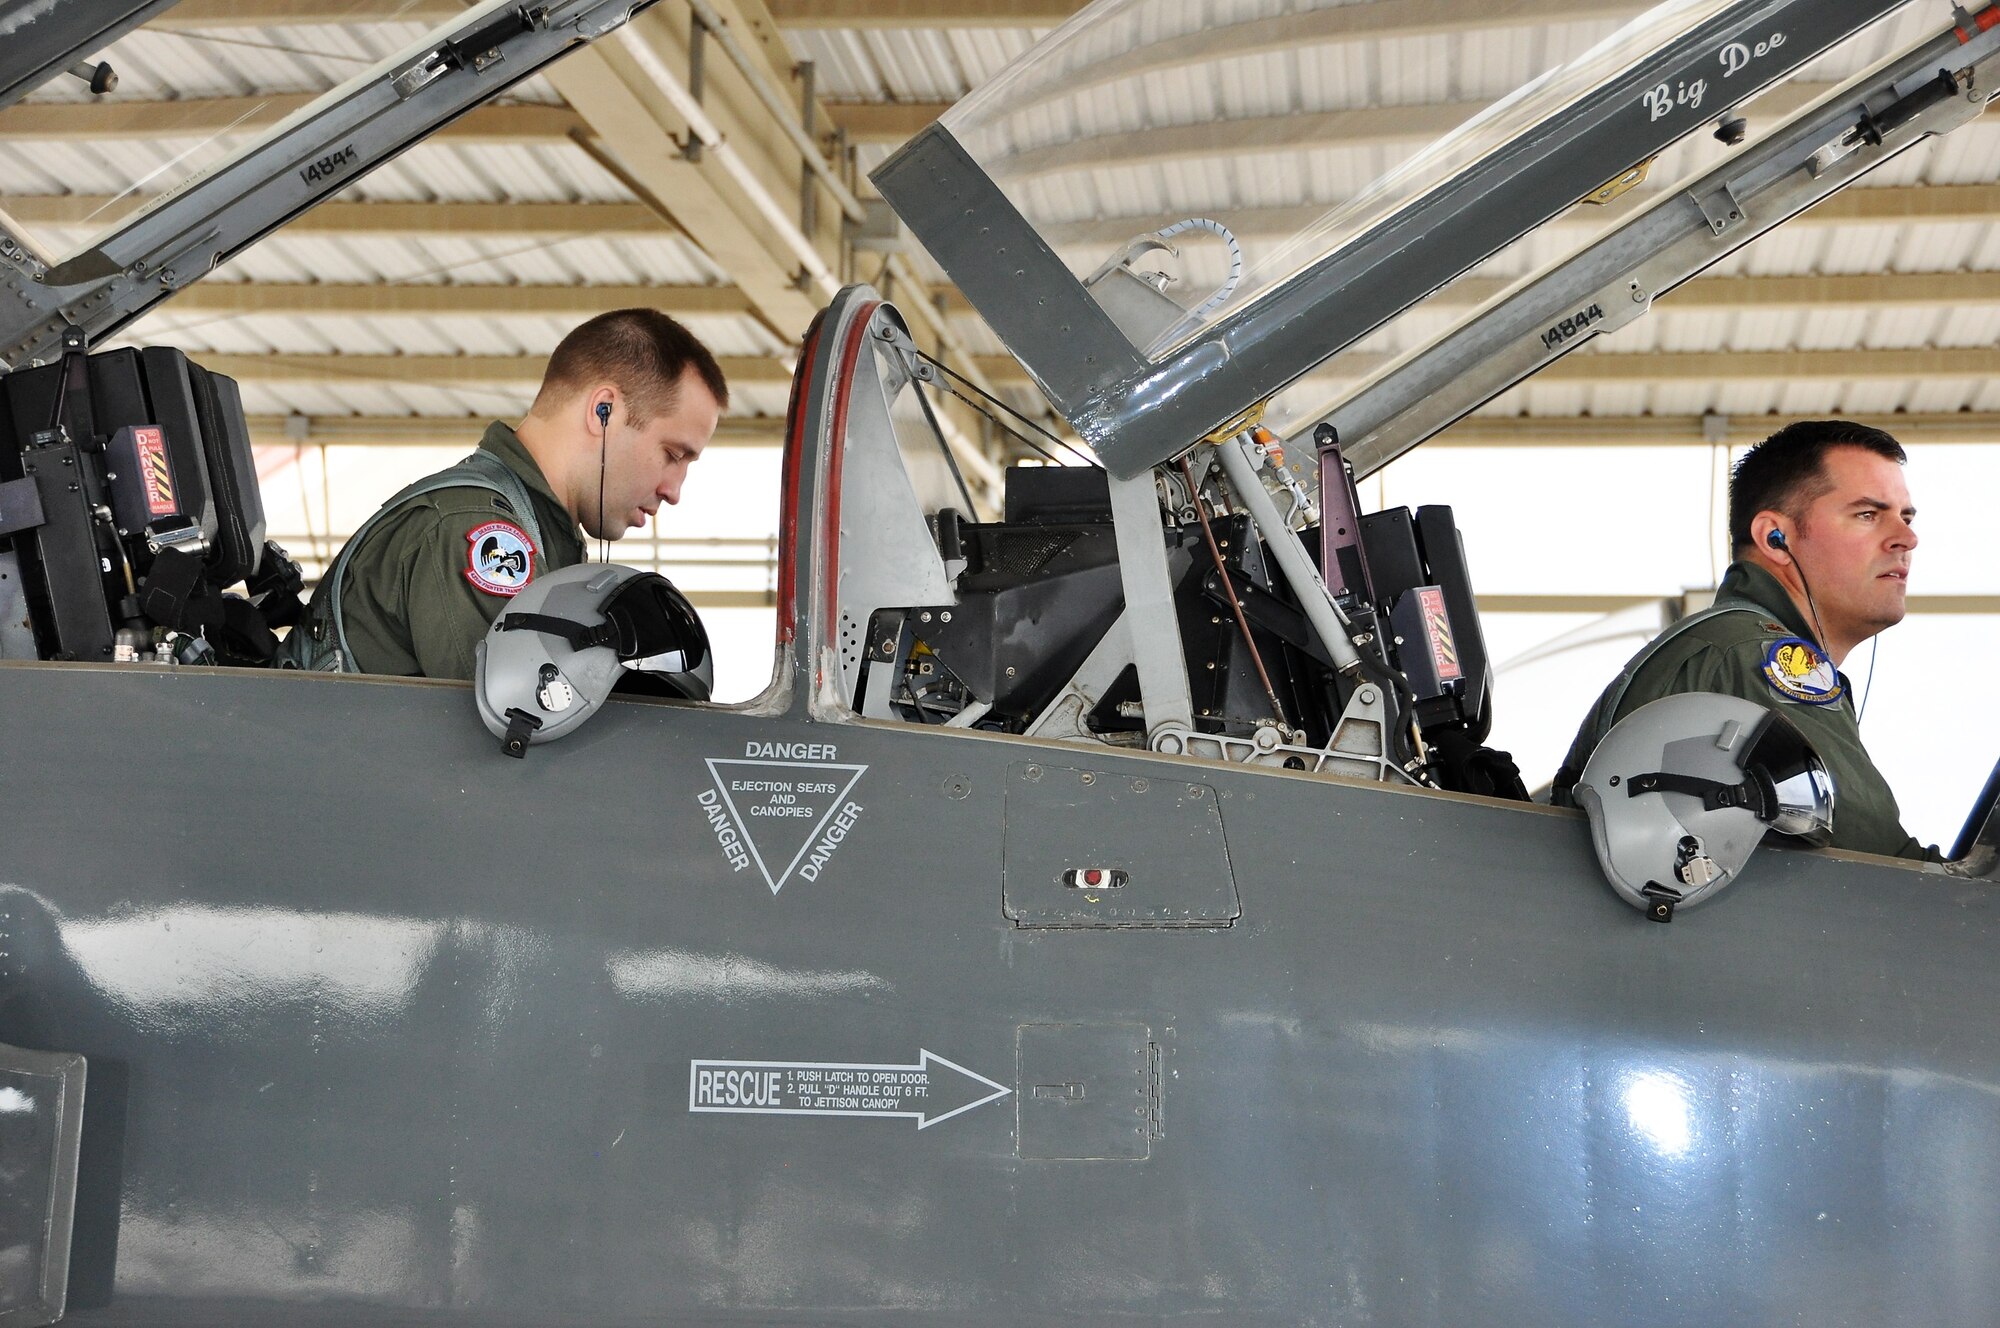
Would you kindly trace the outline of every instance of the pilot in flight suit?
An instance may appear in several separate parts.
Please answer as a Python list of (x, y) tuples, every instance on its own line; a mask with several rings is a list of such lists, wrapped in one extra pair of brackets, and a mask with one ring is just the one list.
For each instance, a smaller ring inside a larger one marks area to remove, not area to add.
[[(459, 482), (393, 498), (342, 550), (339, 629), (347, 671), (464, 679), (473, 678), (476, 646), (511, 597), (537, 575), (584, 562), (584, 535), (512, 428), (498, 421), (491, 423), (479, 443), (479, 457), (503, 468), (514, 492), (480, 484), (481, 476), (440, 473)], [(323, 601), (330, 589), (315, 594), (314, 610), (299, 630), (334, 638), (333, 615)], [(334, 586), (336, 569), (330, 569), (321, 587)]]
[(281, 647), (279, 662), (303, 669), (467, 679), (475, 674), (477, 646), (512, 597), (538, 575), (584, 562), (586, 534), (612, 540), (654, 516), (660, 504), (677, 502), (687, 468), (704, 450), (727, 403), (727, 388), (713, 355), (681, 325), (654, 309), (630, 309), (597, 316), (571, 332), (556, 349), (533, 407), (518, 428), (492, 422), (473, 455), (398, 492), (364, 523), (328, 567), (300, 624)]
[[(1914, 513), (1901, 480), (1902, 448), (1885, 433), (1846, 421), (1806, 421), (1789, 426), (1745, 455), (1732, 475), (1730, 526), (1737, 557), (1721, 581), (1713, 608), (1683, 618), (1632, 659), (1589, 711), (1551, 788), (1554, 803), (1574, 807), (1573, 789), (1594, 748), (1616, 722), (1648, 702), (1673, 694), (1707, 690), (1752, 700), (1785, 714), (1810, 741), (1835, 782), (1832, 847), (1934, 861), (1943, 855), (1920, 844), (1902, 827), (1895, 797), (1863, 745), (1853, 691), (1834, 660), (1903, 616)], [(1800, 580), (1798, 592), (1779, 579), (1782, 574)], [(1814, 611), (1812, 621), (1800, 607), (1801, 594)]]
[(1615, 682), (1590, 710), (1551, 789), (1556, 805), (1575, 806), (1571, 792), (1591, 752), (1616, 721), (1652, 700), (1684, 692), (1707, 691), (1742, 697), (1779, 710), (1803, 732), (1833, 777), (1836, 793), (1832, 847), (1938, 861), (1938, 850), (1922, 846), (1902, 827), (1896, 798), (1863, 746), (1850, 684), (1812, 644), (1813, 635), (1781, 585), (1763, 568), (1736, 562), (1726, 572), (1717, 595), (1718, 612), (1695, 614), (1670, 628), (1651, 657), (1642, 659), (1620, 698)]

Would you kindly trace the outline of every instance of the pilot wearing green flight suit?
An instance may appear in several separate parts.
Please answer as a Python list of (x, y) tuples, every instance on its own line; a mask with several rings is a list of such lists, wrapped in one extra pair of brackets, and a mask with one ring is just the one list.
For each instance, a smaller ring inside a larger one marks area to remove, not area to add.
[(1917, 542), (1900, 444), (1880, 430), (1846, 421), (1804, 421), (1787, 426), (1745, 454), (1731, 473), (1729, 521), (1734, 558), (1718, 589), (1715, 607), (1677, 622), (1629, 663), (1590, 710), (1553, 785), (1553, 801), (1573, 807), (1572, 789), (1594, 747), (1615, 722), (1649, 701), (1680, 692), (1713, 691), (1751, 699), (1783, 712), (1809, 739), (1835, 780), (1832, 847), (1936, 861), (1938, 850), (1920, 845), (1902, 826), (1895, 798), (1862, 744), (1855, 699), (1839, 666), (1852, 649), (1903, 618), (1911, 557)]
[(729, 395), (715, 356), (678, 322), (652, 309), (628, 309), (596, 316), (568, 334), (551, 357), (539, 393), (519, 426), (490, 423), (473, 456), (399, 491), (353, 535), (323, 576), (303, 619), (282, 648), (282, 663), (328, 671), (472, 679), (477, 645), (509, 600), (539, 574), (585, 561), (585, 535), (614, 540), (678, 500), (686, 472), (712, 438)]

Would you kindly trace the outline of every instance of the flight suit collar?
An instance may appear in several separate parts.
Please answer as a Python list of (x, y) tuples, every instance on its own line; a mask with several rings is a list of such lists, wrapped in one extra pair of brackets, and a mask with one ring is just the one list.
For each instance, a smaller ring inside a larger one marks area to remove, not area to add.
[(1767, 612), (1792, 634), (1816, 642), (1818, 638), (1783, 585), (1768, 571), (1751, 563), (1738, 561), (1729, 566), (1715, 595), (1718, 602), (1734, 598), (1751, 602)]
[(520, 478), (530, 491), (547, 499), (559, 509), (567, 510), (553, 490), (535, 459), (510, 426), (495, 420), (488, 425), (479, 443), (479, 448), (495, 454)]
[(510, 426), (495, 420), (488, 425), (479, 443), (480, 449), (493, 453), (517, 475), (532, 495), (544, 501), (548, 510), (563, 514), (577, 548), (582, 549), (584, 536), (574, 517), (554, 492), (538, 463)]

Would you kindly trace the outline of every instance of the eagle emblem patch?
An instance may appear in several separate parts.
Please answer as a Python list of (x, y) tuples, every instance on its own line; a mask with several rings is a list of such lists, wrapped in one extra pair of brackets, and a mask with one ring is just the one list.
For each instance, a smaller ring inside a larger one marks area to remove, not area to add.
[(1837, 703), (1845, 692), (1838, 673), (1824, 654), (1812, 643), (1796, 636), (1789, 636), (1772, 642), (1768, 647), (1763, 668), (1764, 676), (1772, 689), (1785, 699), (1806, 704), (1825, 706)]
[(527, 585), (533, 574), (533, 543), (520, 527), (506, 521), (495, 521), (484, 524), (469, 532), (466, 578), (476, 589), (491, 595), (512, 597)]

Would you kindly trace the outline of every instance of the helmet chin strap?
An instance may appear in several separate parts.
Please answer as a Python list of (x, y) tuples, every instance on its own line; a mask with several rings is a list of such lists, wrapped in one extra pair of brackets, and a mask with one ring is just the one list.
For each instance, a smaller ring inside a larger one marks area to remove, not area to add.
[(498, 631), (529, 630), (546, 633), (564, 640), (574, 649), (579, 651), (600, 646), (620, 647), (620, 635), (617, 625), (608, 619), (594, 626), (587, 626), (574, 620), (534, 613), (506, 613), (499, 620)]

